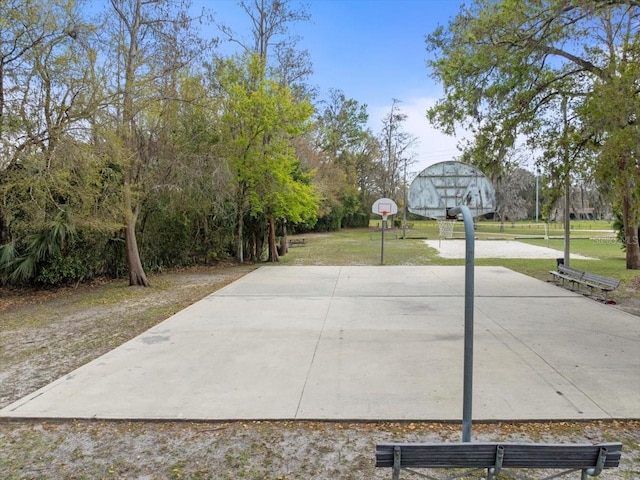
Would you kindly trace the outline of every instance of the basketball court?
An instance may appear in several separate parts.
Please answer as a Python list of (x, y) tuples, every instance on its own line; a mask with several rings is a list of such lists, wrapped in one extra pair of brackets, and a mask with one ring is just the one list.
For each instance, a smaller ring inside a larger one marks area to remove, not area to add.
[[(462, 415), (464, 284), (464, 267), (381, 266), (377, 267), (277, 267), (263, 267), (173, 316), (138, 337), (0, 411), (0, 418), (51, 418), (239, 420), (246, 419), (387, 420), (460, 420)], [(500, 267), (477, 267), (475, 275), (475, 328), (473, 420), (519, 420), (640, 418), (640, 318), (550, 284)]]
[[(640, 418), (640, 318), (585, 298), (554, 285), (499, 267), (473, 267), (473, 254), (466, 255), (465, 267), (339, 267), (263, 267), (177, 314), (129, 342), (0, 411), (0, 417), (17, 418), (179, 419), (206, 420), (274, 419), (319, 420), (462, 420), (464, 377), (470, 384), (469, 365), (473, 363), (473, 420), (519, 420)], [(495, 210), (495, 193), (489, 180), (475, 167), (458, 162), (441, 162), (427, 168), (413, 180), (409, 193), (409, 211), (440, 220), (463, 214), (466, 240), (473, 243), (473, 218)], [(475, 324), (473, 362), (464, 362), (465, 325)], [(371, 210), (384, 218), (398, 211), (393, 199), (376, 200)], [(471, 403), (466, 388), (465, 408)]]

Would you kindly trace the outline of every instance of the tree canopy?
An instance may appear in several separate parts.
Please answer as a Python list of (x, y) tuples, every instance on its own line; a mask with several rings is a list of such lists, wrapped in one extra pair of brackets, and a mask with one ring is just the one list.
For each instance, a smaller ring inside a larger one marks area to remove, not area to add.
[(576, 175), (599, 178), (613, 202), (621, 208), (627, 237), (627, 268), (640, 269), (640, 250), (637, 233), (640, 220), (640, 195), (639, 134), (637, 118), (640, 81), (638, 66), (640, 50), (638, 26), (640, 7), (637, 1), (555, 0), (540, 1), (528, 0), (475, 0), (459, 12), (446, 27), (442, 26), (426, 38), (427, 49), (433, 55), (428, 63), (433, 76), (442, 83), (446, 94), (428, 113), (429, 120), (446, 132), (451, 133), (458, 127), (471, 132), (473, 137), (465, 147), (464, 157), (489, 172), (499, 172), (510, 151), (524, 143), (539, 156), (536, 164), (551, 173), (550, 178), (559, 179), (559, 187), (565, 186)]
[(286, 231), (314, 228), (340, 228), (342, 221), (334, 222), (334, 212), (340, 212), (339, 219), (359, 217), (363, 226), (368, 220), (370, 182), (378, 153), (376, 137), (364, 127), (366, 107), (342, 96), (342, 102), (359, 110), (344, 155), (325, 150), (333, 140), (316, 109), (315, 89), (305, 82), (312, 68), (309, 56), (288, 33), (291, 23), (308, 21), (306, 9), (289, 0), (254, 0), (241, 2), (251, 41), (242, 41), (246, 32), (234, 32), (223, 25), (219, 32), (241, 47), (240, 53), (223, 55), (217, 49), (219, 39), (202, 40), (194, 21), (206, 22), (209, 16), (192, 17), (188, 0), (108, 0), (97, 10), (71, 0), (11, 0), (0, 5), (0, 284), (63, 284), (104, 276), (128, 275), (130, 285), (148, 285), (147, 272), (235, 256), (240, 261), (276, 260), (286, 252)]

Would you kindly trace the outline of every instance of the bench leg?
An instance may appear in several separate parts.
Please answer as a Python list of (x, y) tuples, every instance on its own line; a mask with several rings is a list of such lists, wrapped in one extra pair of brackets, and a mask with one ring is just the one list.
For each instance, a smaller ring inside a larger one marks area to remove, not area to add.
[(582, 470), (581, 480), (586, 480), (590, 477), (594, 477), (599, 475), (602, 471), (606, 460), (607, 452), (607, 447), (601, 447), (599, 451), (597, 462), (595, 467)]
[(394, 449), (394, 462), (393, 467), (392, 480), (399, 480), (401, 467), (401, 450), (399, 446), (395, 446)]
[(494, 480), (496, 475), (501, 471), (503, 465), (504, 453), (504, 445), (498, 445), (496, 449), (496, 457), (494, 466), (487, 470), (487, 480)]

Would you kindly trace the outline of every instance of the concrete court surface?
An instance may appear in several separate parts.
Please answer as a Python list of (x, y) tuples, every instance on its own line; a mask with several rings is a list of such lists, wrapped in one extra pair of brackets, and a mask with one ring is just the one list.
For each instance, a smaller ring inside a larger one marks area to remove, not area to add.
[[(0, 418), (206, 419), (460, 420), (462, 415), (464, 267), (426, 266), (360, 266), (290, 267), (262, 267), (182, 311), (129, 342), (1, 410)], [(640, 318), (545, 282), (499, 267), (477, 267), (475, 271), (475, 352), (473, 420), (522, 420), (640, 418)]]
[[(513, 240), (483, 240), (475, 242), (474, 247), (474, 254), (475, 258), (524, 258), (555, 259), (563, 256), (563, 252), (549, 248), (535, 245), (531, 245), (521, 242)], [(424, 243), (430, 247), (439, 251), (438, 255), (443, 258), (465, 258), (465, 254), (466, 242), (462, 239), (443, 239), (441, 240), (425, 240)], [(570, 259), (576, 259), (595, 260), (592, 258), (588, 257), (571, 252)]]

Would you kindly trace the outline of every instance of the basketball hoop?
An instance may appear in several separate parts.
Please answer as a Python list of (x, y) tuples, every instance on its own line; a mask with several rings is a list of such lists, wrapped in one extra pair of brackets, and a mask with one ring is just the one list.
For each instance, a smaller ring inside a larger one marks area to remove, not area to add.
[(437, 218), (436, 220), (438, 224), (439, 236), (439, 247), (441, 246), (441, 242), (442, 238), (449, 239), (453, 238), (453, 233), (456, 221), (454, 220), (449, 220), (445, 218)]
[(384, 233), (388, 215), (393, 215), (397, 214), (398, 209), (396, 203), (392, 199), (384, 198), (380, 198), (373, 203), (372, 209), (372, 213), (382, 216), (381, 243), (381, 264), (384, 264)]
[(455, 220), (451, 220), (440, 218), (436, 219), (437, 220), (439, 232), (439, 238), (451, 239), (453, 237), (453, 233), (456, 222)]
[(389, 215), (393, 215), (397, 214), (398, 209), (396, 204), (393, 200), (386, 198), (382, 198), (375, 201), (372, 207), (372, 213), (382, 216), (382, 220), (386, 222)]

